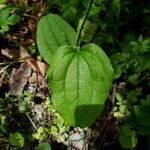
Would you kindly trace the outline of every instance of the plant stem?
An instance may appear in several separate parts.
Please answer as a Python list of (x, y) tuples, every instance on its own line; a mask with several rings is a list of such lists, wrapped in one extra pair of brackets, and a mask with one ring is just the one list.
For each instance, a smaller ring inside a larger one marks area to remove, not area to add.
[(36, 126), (28, 114), (27, 112), (26, 114), (27, 116), (33, 126), (36, 130), (37, 132), (38, 130)]
[(76, 45), (78, 48), (80, 44), (80, 39), (82, 30), (83, 30), (85, 23), (89, 15), (92, 5), (94, 0), (90, 0), (89, 6), (88, 7), (86, 11), (86, 13), (83, 20), (82, 24), (78, 33)]

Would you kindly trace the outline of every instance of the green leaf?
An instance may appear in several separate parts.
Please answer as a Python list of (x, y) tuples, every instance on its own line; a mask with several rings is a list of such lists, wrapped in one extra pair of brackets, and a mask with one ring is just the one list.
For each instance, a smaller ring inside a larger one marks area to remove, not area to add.
[(150, 119), (147, 118), (149, 118), (150, 110), (150, 105), (142, 105), (138, 106), (134, 106), (135, 112), (136, 117), (138, 121), (139, 121), (141, 125), (146, 126), (150, 126)]
[(5, 1), (6, 0), (0, 0), (0, 4), (3, 4)]
[(142, 100), (141, 103), (143, 105), (149, 105), (150, 108), (150, 95), (147, 95), (145, 100)]
[(72, 6), (68, 8), (63, 14), (63, 18), (65, 18), (65, 19), (70, 21), (74, 21), (76, 16), (77, 10), (73, 7)]
[(10, 25), (15, 25), (18, 21), (19, 23), (20, 17), (18, 15), (14, 14), (10, 16), (7, 20), (7, 24)]
[(143, 35), (140, 35), (138, 39), (138, 42), (141, 43), (143, 42)]
[(37, 150), (51, 150), (51, 148), (49, 144), (47, 143), (41, 143), (43, 144), (39, 144), (37, 148)]
[(120, 8), (121, 10), (120, 6), (121, 4), (120, 0), (113, 0), (112, 5), (112, 7), (116, 15), (119, 15), (120, 13)]
[(119, 134), (119, 141), (121, 145), (121, 147), (126, 149), (133, 148), (137, 145), (137, 141), (136, 132), (132, 130), (131, 129), (129, 125), (127, 124), (126, 124), (122, 126)]
[[(81, 33), (81, 39), (79, 39), (87, 43), (91, 41), (93, 37), (97, 27), (97, 25), (93, 23), (88, 20), (86, 20), (84, 27)], [(84, 19), (82, 19), (84, 18), (80, 19), (78, 26), (78, 30), (77, 28), (78, 32), (79, 32), (80, 29)]]
[(139, 46), (137, 45), (139, 44), (135, 41), (131, 41), (130, 44), (131, 45), (135, 47)]
[(23, 134), (21, 134), (17, 132), (16, 132), (10, 135), (10, 143), (12, 146), (16, 146), (22, 148), (24, 145), (24, 139), (22, 135)]
[(73, 126), (77, 125), (83, 127), (91, 125), (100, 114), (102, 112), (105, 101), (107, 97), (108, 92), (111, 86), (113, 78), (113, 70), (110, 61), (104, 52), (101, 48), (94, 44), (86, 44), (80, 49), (74, 47), (68, 46), (64, 46), (59, 48), (55, 54), (50, 68), (48, 72), (48, 77), (49, 85), (51, 86), (53, 94), (52, 96), (52, 100), (56, 109), (64, 119), (66, 123)]
[(7, 25), (15, 25), (20, 19), (20, 17), (19, 16), (15, 14), (9, 15), (11, 11), (11, 8), (5, 7), (7, 8), (5, 8), (1, 10), (0, 11), (0, 33), (2, 33), (2, 34), (8, 31), (9, 30), (9, 26)]
[(120, 134), (119, 139), (120, 144), (122, 148), (127, 149), (129, 149), (133, 148), (137, 145), (137, 141), (138, 141), (136, 136), (135, 135), (131, 137), (125, 136), (124, 134)]
[(133, 131), (131, 130), (129, 125), (127, 124), (126, 124), (122, 126), (121, 129), (121, 134), (123, 134), (128, 137), (136, 136), (135, 135), (135, 131)]
[(141, 94), (141, 90), (143, 89), (139, 88), (135, 89), (137, 90), (132, 90), (128, 92), (128, 97), (129, 101), (133, 102), (137, 102), (137, 96), (140, 96)]
[(2, 27), (2, 31), (5, 32), (7, 32), (9, 30), (9, 26), (6, 24), (2, 25), (4, 26), (0, 26)]
[(53, 55), (60, 46), (66, 45), (70, 45), (74, 46), (76, 43), (76, 34), (73, 28), (66, 22), (57, 15), (52, 14), (48, 14), (42, 18), (38, 24), (37, 31), (37, 43), (39, 50), (39, 51), (41, 55), (45, 60), (46, 62), (50, 64), (52, 59)]
[(136, 85), (139, 83), (139, 75), (141, 74), (136, 73), (131, 75), (128, 77), (128, 80), (131, 84)]
[(6, 20), (9, 15), (11, 8), (7, 8), (9, 7), (2, 9), (0, 12), (0, 20)]
[(121, 94), (117, 93), (116, 94), (116, 98), (120, 105), (123, 103), (123, 98)]

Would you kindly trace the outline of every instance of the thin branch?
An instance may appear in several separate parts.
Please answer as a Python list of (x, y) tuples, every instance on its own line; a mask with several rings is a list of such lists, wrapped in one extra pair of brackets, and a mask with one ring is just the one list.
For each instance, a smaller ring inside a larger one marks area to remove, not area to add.
[(26, 114), (27, 116), (33, 126), (36, 130), (37, 132), (38, 130), (36, 126), (28, 114), (27, 112)]

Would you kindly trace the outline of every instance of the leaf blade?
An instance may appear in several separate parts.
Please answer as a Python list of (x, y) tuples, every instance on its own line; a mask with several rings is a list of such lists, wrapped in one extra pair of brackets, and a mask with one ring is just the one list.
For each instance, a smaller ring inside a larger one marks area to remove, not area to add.
[(76, 41), (76, 34), (73, 28), (66, 22), (57, 15), (51, 14), (49, 14), (45, 16), (39, 21), (37, 31), (37, 43), (39, 50), (39, 51), (41, 55), (49, 65), (52, 59), (53, 55), (57, 49), (58, 48), (61, 46), (66, 45), (75, 45)]
[(24, 137), (22, 136), (23, 135), (18, 132), (16, 132), (10, 135), (10, 143), (12, 146), (16, 146), (22, 148), (24, 145)]
[(38, 145), (37, 150), (51, 150), (51, 148), (50, 144), (46, 143), (42, 143)]
[[(107, 93), (110, 87), (111, 87), (111, 83), (113, 78), (113, 71), (109, 60), (106, 56), (102, 56), (105, 62), (106, 57), (107, 59), (106, 65), (108, 63), (107, 69), (110, 70), (104, 71), (102, 60), (100, 60), (101, 54), (106, 55), (98, 51), (103, 51), (99, 47), (93, 44), (87, 44), (87, 46), (83, 47), (80, 51), (76, 50), (72, 47), (64, 46), (59, 48), (54, 57), (52, 63), (51, 68), (48, 73), (48, 80), (53, 92), (52, 100), (56, 109), (64, 119), (69, 125), (77, 125), (83, 127), (91, 125), (100, 114), (102, 112), (105, 100), (107, 97)], [(97, 57), (96, 52), (100, 53), (99, 54), (100, 58)], [(108, 84), (106, 78), (111, 75), (108, 79)]]

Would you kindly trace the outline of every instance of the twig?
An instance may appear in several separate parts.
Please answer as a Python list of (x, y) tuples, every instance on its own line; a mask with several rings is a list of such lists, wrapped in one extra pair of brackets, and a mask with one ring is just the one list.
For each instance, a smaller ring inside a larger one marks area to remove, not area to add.
[(10, 65), (8, 65), (6, 66), (0, 70), (0, 74), (4, 72)]
[(117, 84), (116, 86), (116, 82), (113, 86), (112, 97), (112, 105), (116, 104), (115, 103), (116, 90)]
[(12, 61), (0, 63), (0, 66), (5, 65), (11, 65), (15, 63), (18, 63), (26, 61), (24, 60), (31, 57), (27, 56), (26, 57), (20, 58), (14, 61)]
[(38, 130), (36, 126), (28, 114), (27, 112), (26, 114), (27, 116), (33, 126), (36, 130), (37, 132)]
[(145, 79), (150, 77), (150, 74), (149, 74), (145, 75), (145, 76), (141, 78), (140, 82), (141, 82)]
[(8, 142), (10, 141), (6, 139), (0, 138), (0, 141)]
[(24, 60), (28, 58), (28, 55), (27, 57), (21, 58), (15, 61), (11, 62), (0, 63), (0, 66), (6, 65), (8, 66), (6, 66), (0, 70), (0, 74), (4, 72), (8, 67), (16, 63), (20, 63), (25, 61)]

